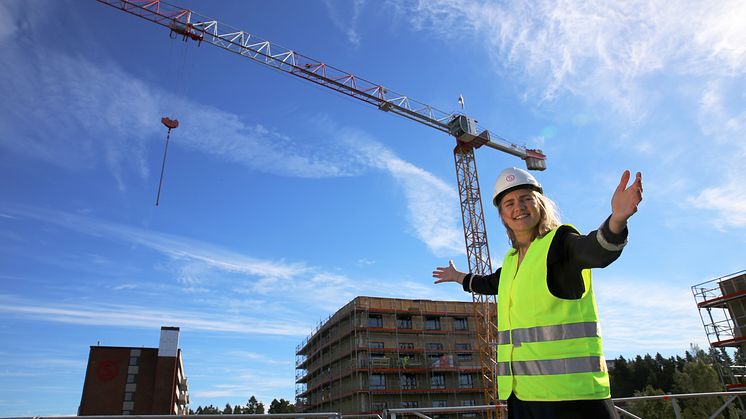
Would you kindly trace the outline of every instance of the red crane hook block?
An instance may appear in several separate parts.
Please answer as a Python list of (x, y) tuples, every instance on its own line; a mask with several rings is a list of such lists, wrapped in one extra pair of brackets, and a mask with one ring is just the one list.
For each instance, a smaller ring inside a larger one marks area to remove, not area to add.
[(164, 116), (161, 120), (161, 121), (165, 127), (166, 126), (169, 130), (177, 128), (179, 124), (179, 121), (175, 119), (173, 120), (169, 118)]

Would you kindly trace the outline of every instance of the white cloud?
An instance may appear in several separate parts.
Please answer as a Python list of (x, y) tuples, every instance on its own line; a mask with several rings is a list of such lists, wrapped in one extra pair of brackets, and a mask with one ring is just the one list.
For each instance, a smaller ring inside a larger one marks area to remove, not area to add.
[(0, 58), (0, 64), (6, 69), (0, 87), (5, 93), (0, 100), (0, 109), (5, 123), (0, 126), (0, 146), (13, 152), (71, 169), (82, 170), (104, 163), (116, 180), (120, 189), (126, 189), (127, 179), (132, 173), (143, 179), (150, 176), (151, 169), (147, 164), (147, 144), (152, 141), (162, 142), (165, 138), (165, 129), (160, 123), (160, 117), (175, 109), (181, 109), (177, 117), (182, 124), (172, 134), (172, 146), (190, 149), (250, 167), (255, 170), (286, 176), (316, 178), (354, 175), (365, 169), (353, 164), (342, 150), (331, 144), (315, 148), (258, 124), (247, 123), (238, 115), (175, 96), (156, 86), (152, 86), (126, 73), (117, 64), (93, 62), (80, 57), (71, 57), (55, 51), (40, 51), (37, 59), (11, 45)]
[(718, 186), (706, 188), (696, 195), (686, 201), (693, 207), (705, 210), (714, 215), (709, 218), (708, 222), (712, 223), (714, 227), (724, 231), (731, 227), (746, 227), (746, 185), (743, 180), (746, 179), (746, 171), (740, 170), (736, 170), (738, 174), (732, 175)]
[(25, 207), (17, 209), (16, 215), (34, 219), (96, 237), (108, 237), (154, 250), (176, 260), (185, 261), (184, 273), (181, 278), (184, 283), (200, 282), (189, 276), (192, 272), (200, 272), (205, 266), (227, 272), (256, 276), (286, 278), (304, 273), (309, 269), (305, 265), (269, 261), (251, 258), (214, 245), (183, 237), (136, 228), (64, 212), (50, 211), (37, 208)]
[(291, 361), (286, 360), (282, 360), (274, 359), (263, 354), (247, 351), (235, 351), (228, 354), (233, 358), (244, 359), (251, 361), (257, 362), (257, 361), (267, 365), (277, 365), (294, 366)]
[[(24, 207), (20, 208), (4, 208), (5, 212), (39, 221), (108, 241), (117, 241), (153, 250), (168, 258), (168, 270), (175, 270), (176, 280), (182, 285), (181, 292), (193, 295), (205, 295), (204, 301), (194, 301), (232, 313), (249, 312), (258, 315), (271, 312), (290, 322), (298, 315), (297, 309), (287, 309), (267, 302), (282, 299), (290, 304), (297, 301), (299, 308), (316, 310), (327, 315), (330, 307), (340, 307), (358, 295), (401, 297), (416, 295), (433, 299), (433, 293), (443, 296), (450, 294), (444, 289), (434, 290), (413, 281), (392, 282), (378, 278), (354, 278), (300, 262), (272, 261), (257, 259), (212, 244), (178, 236), (146, 230), (63, 212), (42, 210), (37, 208)], [(83, 314), (57, 315), (58, 321), (79, 322), (96, 321), (96, 316)], [(213, 292), (228, 283), (237, 295), (249, 294), (251, 298), (227, 298)], [(134, 288), (133, 284), (116, 285), (119, 290)], [(144, 290), (152, 286), (148, 284), (137, 284), (137, 288)]]
[(647, 83), (652, 75), (713, 77), (742, 74), (746, 65), (746, 26), (742, 24), (746, 15), (746, 4), (737, 0), (714, 3), (685, 0), (672, 3), (664, 0), (621, 2), (550, 1), (522, 1), (502, 3), (472, 0), (457, 1), (433, 0), (414, 3), (402, 2), (395, 3), (399, 15), (407, 17), (415, 28), (431, 31), (447, 39), (470, 37), (481, 43), (498, 68), (511, 70), (514, 74), (523, 77), (527, 96), (543, 100), (553, 100), (565, 94), (586, 98), (591, 102), (605, 103), (633, 118), (642, 118), (656, 103), (656, 86)]
[(354, 0), (351, 2), (352, 9), (351, 16), (342, 16), (343, 12), (342, 10), (351, 4), (348, 1), (343, 2), (330, 0), (323, 0), (330, 18), (336, 27), (345, 34), (349, 43), (356, 48), (360, 46), (361, 41), (361, 37), (358, 31), (357, 25), (363, 9), (365, 5), (365, 0)]
[(459, 222), (461, 218), (458, 207), (458, 196), (454, 187), (427, 171), (403, 160), (390, 150), (371, 138), (366, 134), (354, 129), (346, 128), (338, 131), (341, 138), (347, 142), (360, 160), (371, 167), (381, 170), (392, 176), (403, 191), (407, 202), (408, 218), (417, 238), (425, 243), (436, 256), (445, 256), (464, 253), (463, 232)]
[[(153, 170), (147, 164), (148, 142), (164, 140), (165, 128), (160, 125), (159, 118), (169, 109), (179, 109), (180, 126), (173, 133), (171, 147), (182, 147), (276, 175), (311, 178), (335, 177), (357, 175), (372, 168), (388, 173), (402, 187), (414, 235), (439, 256), (464, 252), (454, 189), (430, 173), (400, 158), (368, 135), (349, 129), (341, 136), (329, 136), (337, 139), (308, 142), (296, 140), (271, 128), (246, 122), (239, 115), (178, 97), (128, 74), (113, 62), (94, 62), (55, 51), (40, 51), (36, 60), (24, 54), (16, 47), (11, 47), (0, 58), (0, 65), (7, 69), (0, 83), (0, 89), (7, 93), (0, 98), (0, 111), (6, 124), (0, 124), (0, 148), (73, 170), (85, 170), (103, 163), (114, 177), (120, 190), (126, 190), (129, 176), (147, 179)], [(185, 284), (200, 280), (196, 272), (185, 271), (182, 278)], [(191, 259), (201, 259), (182, 249), (171, 253), (174, 258), (182, 252)], [(224, 263), (221, 269), (243, 269), (239, 265)], [(202, 261), (213, 266), (223, 262), (204, 257)], [(355, 14), (363, 7), (362, 1), (354, 4)], [(133, 238), (137, 242), (147, 246), (149, 241)]]
[(180, 310), (159, 310), (144, 306), (130, 305), (98, 305), (89, 303), (81, 304), (57, 304), (44, 301), (22, 300), (6, 295), (0, 297), (0, 311), (33, 319), (63, 323), (96, 326), (132, 327), (151, 330), (155, 321), (165, 324), (177, 324), (185, 330), (195, 330), (247, 334), (295, 336), (306, 336), (311, 325), (305, 325), (296, 319), (287, 321), (277, 320), (272, 321), (246, 316), (230, 316), (223, 313), (210, 314), (202, 312), (191, 312)]
[(702, 92), (699, 107), (698, 123), (705, 136), (714, 141), (701, 144), (705, 150), (720, 146), (721, 153), (716, 153), (717, 163), (708, 174), (700, 179), (708, 186), (687, 198), (685, 202), (695, 208), (711, 211), (717, 216), (708, 217), (710, 223), (720, 230), (726, 230), (730, 227), (746, 227), (746, 182), (746, 169), (742, 163), (746, 155), (746, 144), (743, 140), (743, 136), (746, 131), (746, 111), (742, 111), (746, 103), (743, 91), (723, 80), (710, 81)]
[(688, 348), (690, 343), (697, 343), (704, 347), (707, 342), (690, 287), (673, 285), (656, 280), (647, 280), (639, 278), (618, 278), (598, 277), (593, 281), (602, 324), (605, 351), (616, 353), (631, 354), (643, 352), (653, 348), (666, 352), (680, 352)]

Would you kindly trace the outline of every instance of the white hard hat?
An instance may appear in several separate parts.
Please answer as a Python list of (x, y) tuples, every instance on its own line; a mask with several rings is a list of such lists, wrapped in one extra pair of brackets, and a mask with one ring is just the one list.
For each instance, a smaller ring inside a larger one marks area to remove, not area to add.
[(544, 193), (542, 187), (535, 177), (525, 170), (513, 167), (504, 170), (500, 173), (495, 183), (493, 191), (493, 206), (498, 207), (501, 198), (507, 193), (520, 188), (526, 188), (534, 190), (540, 193)]

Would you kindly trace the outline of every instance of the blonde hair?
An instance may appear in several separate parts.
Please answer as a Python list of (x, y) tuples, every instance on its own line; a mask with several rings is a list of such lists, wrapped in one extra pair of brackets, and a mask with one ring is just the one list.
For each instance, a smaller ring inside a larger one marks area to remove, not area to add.
[[(547, 234), (561, 225), (559, 210), (555, 202), (541, 193), (530, 190), (538, 204), (539, 210), (539, 215), (540, 219), (532, 233), (531, 242), (538, 237), (543, 237)], [(514, 252), (518, 251), (515, 234), (504, 221), (501, 215), (501, 220), (506, 229), (506, 232)]]

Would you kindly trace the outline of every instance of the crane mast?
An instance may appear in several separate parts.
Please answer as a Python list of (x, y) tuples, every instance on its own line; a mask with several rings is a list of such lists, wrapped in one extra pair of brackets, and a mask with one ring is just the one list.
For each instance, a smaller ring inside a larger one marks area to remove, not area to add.
[[(485, 130), (480, 130), (475, 119), (461, 113), (448, 113), (355, 75), (263, 39), (255, 35), (234, 28), (186, 9), (158, 0), (96, 0), (167, 28), (172, 36), (180, 36), (185, 40), (208, 43), (265, 65), (317, 84), (375, 106), (380, 110), (401, 116), (456, 137), (454, 156), (469, 271), (478, 274), (492, 273), (474, 151), (482, 145), (524, 159), (529, 170), (546, 170), (546, 156), (539, 150), (528, 149), (510, 142)], [(497, 404), (495, 333), (496, 329), (496, 296), (473, 294), (478, 322), (477, 331), (485, 404)], [(489, 411), (490, 418), (496, 412)]]

